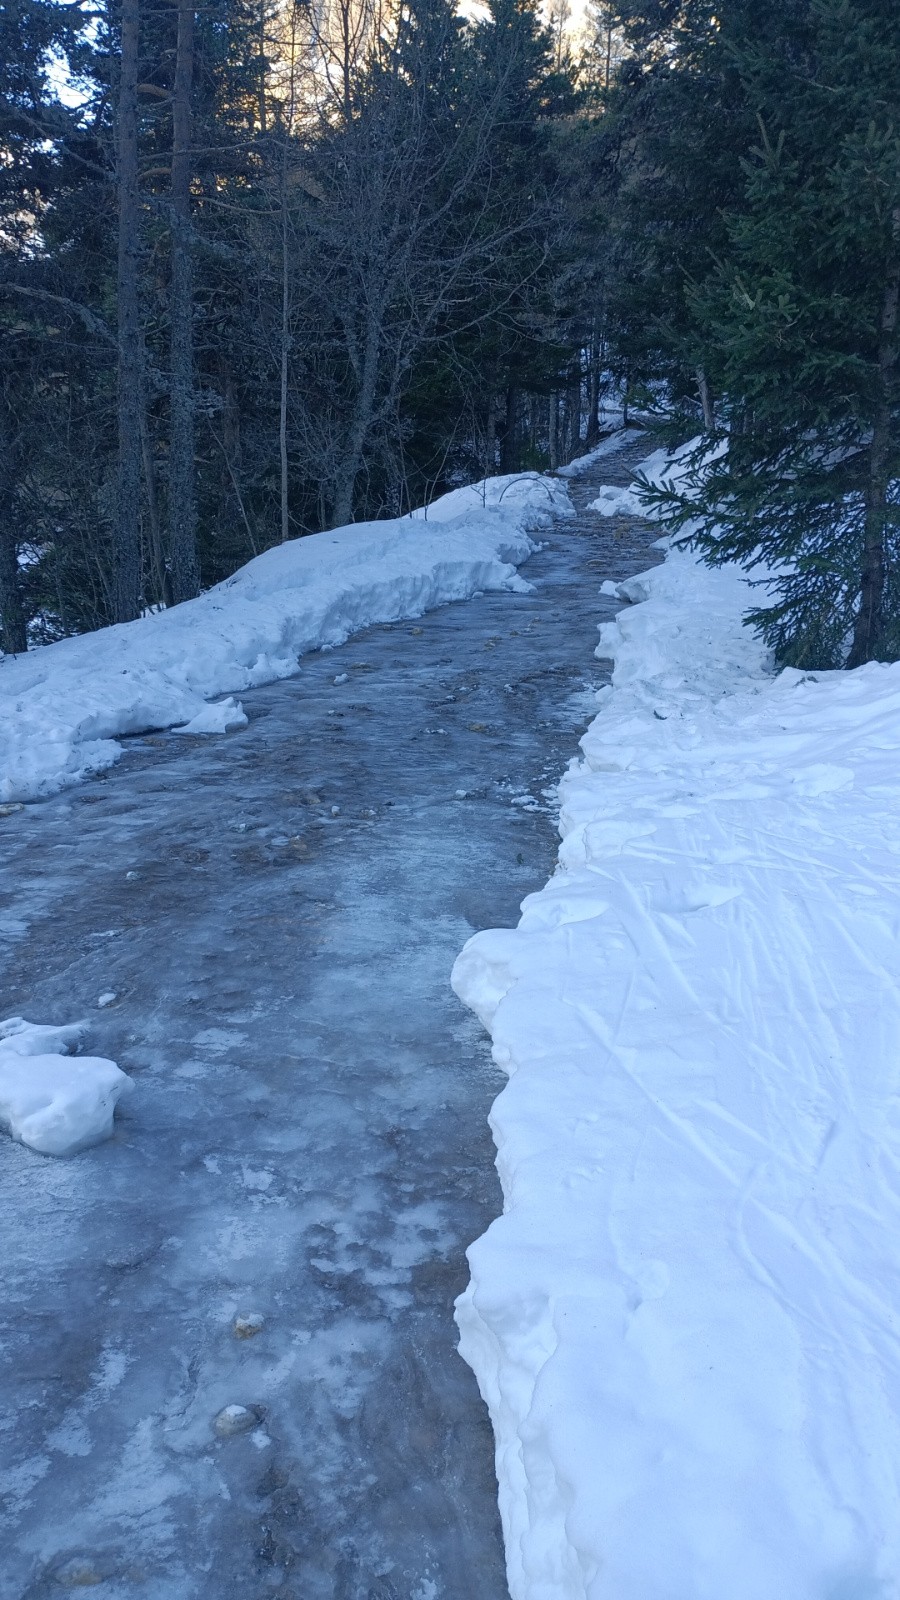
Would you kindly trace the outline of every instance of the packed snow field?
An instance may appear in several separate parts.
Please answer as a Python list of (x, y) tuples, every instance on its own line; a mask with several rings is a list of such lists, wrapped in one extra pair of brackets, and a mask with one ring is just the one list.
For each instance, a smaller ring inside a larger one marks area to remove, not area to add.
[[(189, 734), (227, 732), (247, 720), (233, 693), (293, 675), (303, 654), (338, 644), (371, 624), (415, 617), (439, 605), (496, 590), (523, 591), (516, 569), (533, 548), (528, 532), (571, 510), (563, 484), (526, 472), (452, 491), (424, 509), (394, 520), (357, 524), (274, 547), (196, 600), (166, 612), (57, 643), (16, 658), (0, 659), (0, 803), (36, 799), (114, 763), (121, 754), (118, 737), (178, 725)], [(222, 694), (229, 697), (215, 706), (206, 702)]]
[[(470, 1251), (471, 1284), (457, 1306), (462, 1351), (475, 1370), (493, 1420), (512, 1600), (885, 1600), (900, 1595), (900, 1295), (896, 1267), (900, 1206), (900, 904), (900, 666), (872, 665), (851, 673), (775, 673), (740, 618), (750, 599), (744, 578), (671, 549), (663, 566), (618, 587), (631, 606), (602, 628), (598, 656), (615, 660), (613, 680), (561, 786), (561, 864), (545, 890), (526, 899), (517, 929), (476, 934), (455, 963), (454, 987), (492, 1033), (494, 1057), (510, 1079), (491, 1112), (506, 1211)], [(627, 495), (602, 489), (593, 509), (627, 509)]]

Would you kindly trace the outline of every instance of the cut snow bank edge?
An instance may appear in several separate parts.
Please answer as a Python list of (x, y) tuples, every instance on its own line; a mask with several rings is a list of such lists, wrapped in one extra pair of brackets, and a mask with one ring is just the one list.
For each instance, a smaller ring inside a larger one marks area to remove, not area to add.
[(510, 1076), (491, 1113), (505, 1212), (470, 1250), (471, 1283), (457, 1304), (461, 1352), (475, 1372), (495, 1429), (499, 1495), (512, 1600), (896, 1600), (900, 1593), (900, 1298), (896, 1265), (900, 1211), (900, 666), (871, 666), (850, 674), (771, 673), (762, 647), (740, 623), (750, 598), (744, 577), (673, 549), (664, 564), (620, 587), (634, 605), (602, 628), (597, 655), (615, 661), (612, 684), (561, 787), (560, 866), (545, 889), (525, 900), (519, 928), (478, 933), (457, 958), (452, 984), (492, 1034), (494, 1059)]
[(565, 486), (532, 472), (497, 478), (454, 491), (412, 515), (388, 521), (355, 524), (274, 547), (202, 596), (173, 609), (0, 660), (0, 801), (36, 800), (111, 764), (121, 755), (118, 737), (178, 725), (184, 733), (224, 732), (247, 722), (241, 706), (230, 699), (218, 707), (205, 704), (208, 700), (293, 675), (303, 654), (339, 644), (366, 626), (418, 616), (436, 606), (487, 591), (529, 589), (515, 569), (534, 549), (528, 533), (544, 525), (550, 514), (572, 514)]

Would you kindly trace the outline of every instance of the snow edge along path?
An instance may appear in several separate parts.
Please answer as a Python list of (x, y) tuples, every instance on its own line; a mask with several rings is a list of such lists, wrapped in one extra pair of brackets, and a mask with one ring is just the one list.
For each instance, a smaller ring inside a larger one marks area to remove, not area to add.
[[(528, 534), (545, 525), (549, 516), (574, 514), (564, 485), (535, 473), (519, 473), (455, 490), (408, 517), (356, 524), (275, 546), (199, 598), (167, 611), (38, 648), (21, 656), (0, 658), (0, 802), (34, 801), (113, 764), (122, 753), (118, 737), (178, 725), (186, 733), (222, 733), (245, 725), (247, 718), (233, 693), (296, 674), (303, 654), (338, 645), (366, 626), (416, 617), (439, 605), (491, 590), (530, 591), (515, 569), (535, 548)], [(211, 707), (207, 701), (223, 694), (230, 699)]]
[(602, 628), (598, 656), (615, 660), (613, 680), (561, 786), (560, 865), (545, 890), (526, 899), (519, 928), (478, 933), (456, 960), (453, 986), (492, 1034), (495, 1060), (511, 1075), (491, 1114), (506, 1208), (470, 1251), (471, 1284), (457, 1303), (461, 1353), (475, 1371), (495, 1429), (499, 1492), (512, 1600), (896, 1600), (900, 1593), (900, 1292), (896, 1264), (900, 1222), (900, 666), (869, 666), (850, 673), (772, 675), (763, 648), (739, 621), (749, 601), (745, 578), (671, 549), (664, 564), (619, 587), (634, 605)]

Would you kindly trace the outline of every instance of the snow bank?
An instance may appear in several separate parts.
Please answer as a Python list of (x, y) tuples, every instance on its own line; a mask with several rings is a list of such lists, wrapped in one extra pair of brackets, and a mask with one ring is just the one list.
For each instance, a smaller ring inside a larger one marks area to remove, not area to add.
[(56, 1027), (30, 1024), (20, 1017), (0, 1021), (0, 1126), (18, 1141), (42, 1154), (67, 1157), (112, 1135), (114, 1108), (120, 1096), (133, 1088), (133, 1081), (109, 1059), (71, 1056), (86, 1031), (83, 1025)]
[(573, 478), (581, 475), (599, 460), (608, 455), (616, 452), (640, 438), (643, 430), (620, 428), (604, 439), (589, 452), (577, 458), (567, 465), (558, 469), (558, 477)]
[(533, 473), (500, 478), (452, 492), (423, 511), (392, 521), (362, 523), (288, 543), (268, 551), (198, 599), (166, 612), (0, 660), (0, 801), (35, 799), (113, 763), (121, 753), (118, 736), (177, 725), (183, 733), (223, 732), (247, 721), (239, 704), (207, 707), (207, 700), (294, 674), (305, 652), (339, 644), (366, 625), (419, 615), (435, 606), (488, 590), (527, 590), (515, 569), (533, 549), (527, 530), (541, 526), (548, 514), (572, 512), (564, 486)]
[(622, 587), (635, 605), (603, 628), (598, 655), (615, 659), (614, 680), (562, 786), (560, 867), (544, 891), (526, 900), (518, 929), (477, 934), (457, 960), (453, 985), (492, 1031), (495, 1057), (511, 1076), (492, 1113), (506, 1212), (470, 1251), (471, 1284), (457, 1305), (462, 1347), (492, 1413), (512, 1600), (895, 1600), (900, 1593), (900, 897), (900, 666), (870, 666), (848, 674), (770, 673), (762, 648), (739, 622), (749, 598), (743, 578), (673, 551), (664, 565)]

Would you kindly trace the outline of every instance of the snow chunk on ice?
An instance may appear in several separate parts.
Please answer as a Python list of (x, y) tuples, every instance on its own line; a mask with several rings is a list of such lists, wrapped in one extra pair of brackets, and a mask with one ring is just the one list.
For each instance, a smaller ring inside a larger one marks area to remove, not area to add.
[(0, 1125), (16, 1140), (42, 1154), (67, 1157), (103, 1140), (112, 1134), (114, 1108), (120, 1096), (132, 1090), (134, 1082), (111, 1061), (101, 1058), (70, 1056), (85, 1032), (83, 1024), (58, 1027), (35, 1025), (17, 1017), (0, 1022)]
[(639, 492), (628, 488), (612, 486), (602, 486), (596, 499), (589, 504), (587, 509), (607, 516), (622, 515), (649, 516), (648, 510)]
[(208, 704), (186, 724), (175, 727), (172, 731), (179, 734), (202, 735), (217, 734), (239, 729), (248, 725), (248, 719), (241, 704), (232, 697), (225, 700)]

